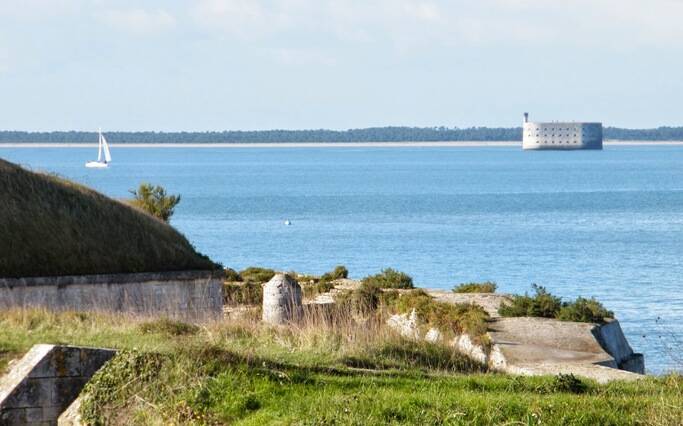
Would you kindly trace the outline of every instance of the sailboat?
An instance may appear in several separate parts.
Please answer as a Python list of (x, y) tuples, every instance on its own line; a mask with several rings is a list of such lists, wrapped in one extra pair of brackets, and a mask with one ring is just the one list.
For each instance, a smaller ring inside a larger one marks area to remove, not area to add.
[(91, 168), (104, 168), (108, 167), (108, 163), (111, 162), (111, 156), (108, 144), (105, 138), (100, 129), (98, 132), (98, 157), (97, 161), (90, 161), (85, 164), (86, 167)]

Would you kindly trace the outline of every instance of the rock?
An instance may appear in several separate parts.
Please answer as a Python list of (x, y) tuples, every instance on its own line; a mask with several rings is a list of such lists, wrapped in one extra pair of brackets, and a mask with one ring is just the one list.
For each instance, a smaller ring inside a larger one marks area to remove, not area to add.
[(468, 334), (462, 334), (454, 339), (453, 345), (458, 351), (483, 364), (487, 364), (488, 358), (486, 353), (482, 345), (476, 344), (474, 343)]
[(262, 320), (273, 325), (283, 325), (301, 318), (302, 306), (302, 293), (301, 288), (295, 279), (285, 274), (278, 272), (269, 282), (264, 285), (263, 292), (263, 299)]
[(396, 314), (391, 316), (387, 321), (388, 325), (404, 337), (417, 340), (420, 338), (417, 314), (414, 308), (410, 314)]
[(433, 343), (439, 342), (442, 338), (442, 334), (439, 330), (435, 328), (431, 328), (426, 334), (424, 339), (428, 342)]

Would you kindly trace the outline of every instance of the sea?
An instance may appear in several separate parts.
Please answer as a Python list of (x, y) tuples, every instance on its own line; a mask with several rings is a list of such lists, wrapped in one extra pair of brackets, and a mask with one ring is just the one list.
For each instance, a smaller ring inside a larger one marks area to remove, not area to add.
[(447, 290), (462, 282), (494, 280), (502, 293), (529, 293), (535, 283), (568, 300), (578, 296), (595, 297), (616, 314), (634, 351), (645, 353), (646, 371), (656, 374), (683, 370), (683, 212), (683, 146), (644, 145), (608, 146), (602, 151), (556, 151), (524, 152), (516, 147), (438, 147), (158, 148), (112, 147), (113, 162), (108, 169), (85, 169), (84, 163), (96, 156), (96, 148), (0, 148), (0, 157), (32, 169), (63, 175), (116, 198), (128, 198), (142, 181), (160, 185), (182, 198), (171, 221), (198, 249), (213, 259), (237, 270), (254, 265), (319, 274), (343, 263), (353, 278), (360, 278), (389, 267), (410, 273), (418, 286)]

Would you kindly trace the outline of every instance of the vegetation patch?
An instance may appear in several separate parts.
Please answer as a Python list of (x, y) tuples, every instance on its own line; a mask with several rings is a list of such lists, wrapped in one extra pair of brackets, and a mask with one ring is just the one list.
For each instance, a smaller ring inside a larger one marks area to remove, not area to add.
[(277, 272), (269, 268), (257, 267), (249, 267), (239, 272), (239, 276), (241, 277), (241, 281), (245, 282), (260, 283), (264, 283), (269, 281)]
[(487, 281), (479, 283), (474, 282), (468, 283), (463, 283), (458, 285), (451, 290), (455, 293), (495, 293), (497, 287), (497, 283)]
[(224, 269), (224, 280), (228, 282), (241, 282), (244, 280), (243, 279), (239, 273), (235, 270), (231, 268), (227, 267), (225, 268)]
[(476, 339), (484, 336), (487, 330), (487, 324), (489, 317), (485, 310), (476, 304), (454, 304), (436, 301), (427, 293), (423, 290), (418, 289), (407, 292), (394, 299), (390, 306), (400, 313), (409, 313), (415, 310), (419, 318), (429, 327), (433, 327), (448, 335), (457, 335), (465, 333)]
[(166, 318), (144, 322), (139, 325), (139, 328), (141, 332), (146, 334), (151, 333), (165, 334), (171, 336), (176, 336), (191, 335), (196, 333), (200, 330), (198, 326)]
[(218, 266), (196, 251), (186, 238), (166, 223), (121, 202), (116, 201), (86, 187), (56, 176), (31, 172), (11, 163), (0, 160), (0, 233), (2, 240), (0, 247), (0, 277), (18, 277), (150, 272), (186, 270), (213, 270)]
[(380, 288), (405, 289), (410, 289), (414, 288), (413, 280), (411, 276), (403, 272), (398, 271), (391, 268), (383, 269), (380, 273), (363, 278), (362, 283), (367, 285), (371, 285)]
[(506, 317), (520, 317), (524, 316), (531, 317), (553, 318), (565, 321), (600, 323), (604, 323), (607, 319), (615, 317), (613, 312), (608, 310), (599, 302), (593, 298), (587, 299), (579, 297), (574, 302), (563, 302), (560, 297), (555, 296), (548, 292), (544, 287), (534, 284), (532, 287), (535, 293), (532, 297), (527, 294), (514, 296), (510, 303), (502, 305), (499, 309), (500, 315)]
[(223, 296), (224, 304), (229, 305), (261, 305), (263, 300), (263, 284), (257, 282), (247, 281), (243, 283), (227, 282), (223, 283)]

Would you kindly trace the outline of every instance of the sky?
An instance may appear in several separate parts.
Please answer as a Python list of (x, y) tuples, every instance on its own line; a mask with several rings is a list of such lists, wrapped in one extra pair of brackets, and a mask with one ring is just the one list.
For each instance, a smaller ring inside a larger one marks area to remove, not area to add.
[(519, 126), (524, 111), (530, 111), (532, 119), (601, 121), (607, 125), (632, 128), (683, 125), (683, 0), (159, 0), (155, 1), (71, 0), (0, 0), (0, 130), (117, 130), (192, 131), (325, 128), (340, 129), (382, 126)]

